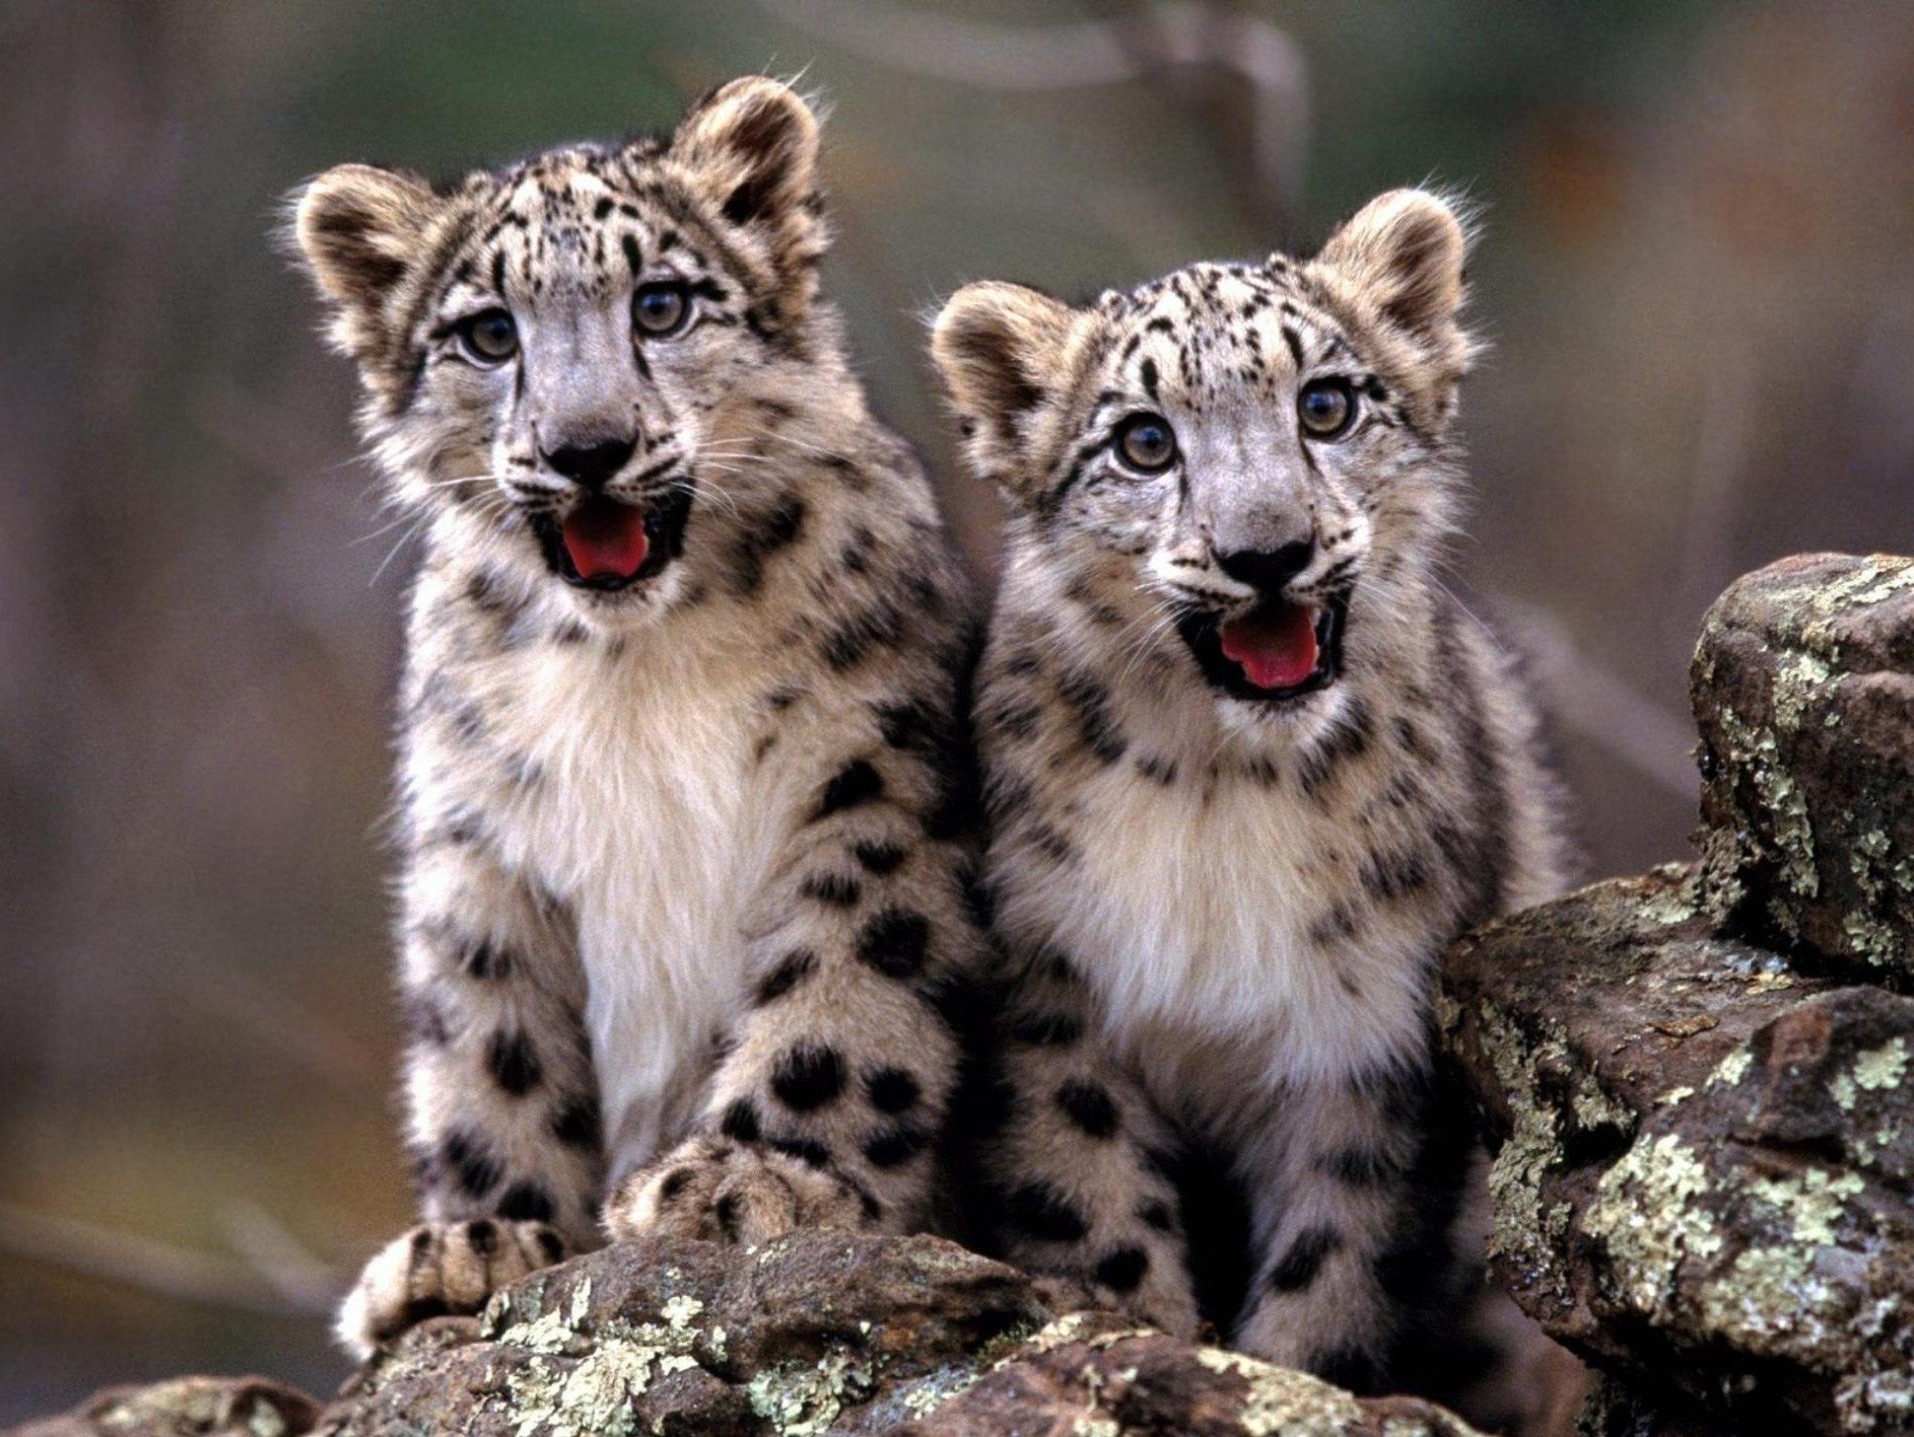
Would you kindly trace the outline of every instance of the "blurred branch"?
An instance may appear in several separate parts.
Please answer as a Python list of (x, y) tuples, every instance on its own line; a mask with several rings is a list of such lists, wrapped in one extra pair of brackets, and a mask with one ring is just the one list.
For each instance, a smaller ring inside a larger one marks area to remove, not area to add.
[(280, 1297), (301, 1311), (330, 1312), (345, 1288), (342, 1278), (265, 1209), (251, 1201), (242, 1200), (230, 1203), (221, 1211), (221, 1223), (233, 1248)]
[(1517, 641), (1517, 648), (1533, 660), (1539, 681), (1550, 701), (1550, 711), (1562, 724), (1617, 757), (1658, 786), (1687, 800), (1695, 797), (1697, 780), (1689, 754), (1696, 740), (1692, 723), (1648, 698), (1578, 649), (1567, 626), (1549, 610), (1497, 593), (1491, 603)]
[(303, 1292), (296, 1297), (262, 1283), (249, 1268), (221, 1258), (78, 1220), (0, 1204), (0, 1251), (177, 1302), (282, 1317), (328, 1317), (341, 1284), (328, 1283), (325, 1293)]
[(1129, 82), (1174, 65), (1209, 65), (1241, 75), (1252, 89), (1251, 164), (1257, 182), (1267, 196), (1293, 212), (1298, 195), (1307, 138), (1307, 70), (1301, 54), (1287, 34), (1266, 20), (1222, 5), (1170, 0), (1145, 7), (1135, 19), (1006, 26), (856, 0), (758, 0), (761, 7), (782, 20), (871, 61), (914, 74), (978, 88), (1005, 91), (1046, 91)]

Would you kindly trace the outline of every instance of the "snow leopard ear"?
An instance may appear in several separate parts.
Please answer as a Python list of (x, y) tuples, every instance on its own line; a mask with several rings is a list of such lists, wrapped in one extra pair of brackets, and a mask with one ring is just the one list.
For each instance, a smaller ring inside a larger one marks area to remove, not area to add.
[(1459, 315), (1466, 296), (1464, 270), (1469, 234), (1463, 218), (1445, 200), (1421, 190), (1391, 190), (1369, 202), (1335, 232), (1319, 254), (1317, 263), (1339, 270), (1378, 317), (1422, 346), (1445, 356), (1454, 351), (1465, 360), (1467, 345), (1460, 332)]
[(322, 296), (337, 308), (332, 337), (339, 348), (362, 359), (379, 344), (387, 304), (424, 248), (424, 240), (443, 203), (418, 176), (361, 164), (346, 164), (326, 171), (289, 197), (291, 210), (290, 236)]
[(815, 266), (828, 242), (818, 185), (819, 122), (803, 98), (787, 85), (765, 77), (751, 76), (730, 81), (696, 103), (675, 131), (667, 152), (726, 223), (742, 230), (785, 287), (800, 304), (808, 302), (815, 285)]
[(1076, 315), (1069, 306), (1036, 290), (1005, 282), (980, 282), (965, 286), (949, 299), (933, 323), (931, 346), (933, 358), (964, 431), (966, 451), (975, 470), (1015, 493), (1023, 489), (1026, 466), (1020, 463), (1030, 428), (1062, 374)]

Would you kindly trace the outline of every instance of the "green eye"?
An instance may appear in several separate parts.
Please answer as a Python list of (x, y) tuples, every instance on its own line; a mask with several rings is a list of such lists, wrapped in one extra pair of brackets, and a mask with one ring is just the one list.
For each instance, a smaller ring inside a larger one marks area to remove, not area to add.
[(1299, 421), (1305, 433), (1318, 439), (1336, 439), (1348, 431), (1357, 409), (1355, 397), (1346, 381), (1339, 379), (1319, 379), (1306, 384), (1299, 393), (1297, 403)]
[(495, 365), (511, 357), (519, 349), (515, 322), (509, 312), (500, 307), (482, 311), (461, 321), (457, 327), (457, 334), (468, 355), (483, 365)]
[(1130, 417), (1124, 421), (1117, 434), (1117, 448), (1124, 462), (1140, 473), (1157, 473), (1167, 468), (1176, 459), (1177, 449), (1175, 434), (1168, 421), (1156, 414), (1142, 413)]
[(652, 337), (664, 337), (678, 332), (688, 319), (692, 306), (687, 287), (676, 280), (642, 285), (634, 293), (632, 305), (634, 329), (641, 334)]

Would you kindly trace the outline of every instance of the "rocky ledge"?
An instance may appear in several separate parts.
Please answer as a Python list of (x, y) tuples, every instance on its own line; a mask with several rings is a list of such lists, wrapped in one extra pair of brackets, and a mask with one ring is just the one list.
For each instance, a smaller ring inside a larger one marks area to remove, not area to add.
[(440, 1318), (417, 1327), (324, 1409), (298, 1394), (253, 1380), (224, 1383), (206, 1379), (101, 1395), (71, 1415), (22, 1430), (20, 1437), (303, 1437), (415, 1437), (435, 1433), (496, 1437), (575, 1437), (884, 1434), (913, 1437), (1151, 1433), (1220, 1437), (1305, 1433), (1318, 1437), (1469, 1437), (1473, 1430), (1436, 1406), (1409, 1399), (1363, 1400), (1296, 1372), (1135, 1327), (1110, 1314), (1065, 1312), (1070, 1294), (936, 1238), (891, 1239), (810, 1232), (753, 1251), (696, 1243), (622, 1245), (537, 1274), (499, 1296), (479, 1319)]
[(1746, 1432), (1896, 1433), (1914, 1431), (1914, 1112), (1908, 1101), (1914, 1002), (1895, 991), (1914, 975), (1914, 560), (1804, 555), (1739, 580), (1709, 612), (1692, 674), (1703, 780), (1702, 862), (1600, 885), (1488, 926), (1458, 944), (1447, 965), (1441, 1018), (1451, 1047), (1480, 1094), (1495, 1145), (1493, 1256), (1522, 1306), (1608, 1377), (1582, 1422), (1587, 1434)]

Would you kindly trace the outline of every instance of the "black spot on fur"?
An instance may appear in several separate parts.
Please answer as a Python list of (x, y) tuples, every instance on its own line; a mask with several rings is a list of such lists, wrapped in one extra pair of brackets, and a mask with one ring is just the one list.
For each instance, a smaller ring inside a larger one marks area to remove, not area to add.
[(1029, 1183), (1012, 1190), (1004, 1200), (1004, 1217), (1019, 1232), (1039, 1240), (1063, 1242), (1080, 1242), (1089, 1230), (1088, 1220), (1082, 1211), (1056, 1190), (1042, 1183)]
[(499, 1216), (516, 1221), (550, 1222), (555, 1214), (555, 1208), (551, 1195), (542, 1187), (533, 1181), (520, 1181), (507, 1190), (498, 1201), (496, 1209)]
[(1360, 1188), (1373, 1188), (1390, 1180), (1397, 1173), (1397, 1167), (1386, 1155), (1370, 1149), (1351, 1146), (1325, 1156), (1317, 1162), (1318, 1168), (1348, 1186)]
[(1140, 1248), (1131, 1246), (1116, 1249), (1099, 1260), (1094, 1270), (1095, 1280), (1118, 1293), (1130, 1293), (1138, 1287), (1148, 1268), (1148, 1255)]
[(1100, 761), (1106, 764), (1118, 762), (1126, 751), (1128, 741), (1116, 726), (1110, 711), (1109, 691), (1101, 682), (1083, 673), (1071, 673), (1059, 682), (1059, 694), (1075, 713), (1080, 737), (1085, 747)]
[(861, 899), (863, 889), (855, 876), (826, 873), (808, 877), (802, 886), (803, 893), (812, 899), (830, 906), (847, 908), (855, 906)]
[(1178, 771), (1174, 762), (1151, 755), (1139, 755), (1135, 761), (1138, 771), (1144, 776), (1166, 787), (1173, 785)]
[(860, 758), (846, 765), (825, 785), (815, 817), (821, 818), (874, 801), (884, 793), (883, 777), (869, 761)]
[(866, 871), (879, 876), (887, 875), (899, 867), (908, 855), (908, 850), (894, 843), (866, 840), (854, 844), (852, 854)]
[(466, 1240), (473, 1252), (487, 1257), (497, 1249), (498, 1233), (495, 1223), (488, 1219), (478, 1219), (467, 1223), (465, 1230)]
[(836, 1100), (842, 1093), (845, 1083), (845, 1071), (842, 1058), (836, 1049), (827, 1045), (806, 1043), (794, 1046), (778, 1060), (770, 1080), (773, 1093), (786, 1107), (799, 1112), (812, 1111)]
[(738, 1238), (738, 1199), (735, 1194), (727, 1193), (719, 1198), (714, 1208), (714, 1214), (721, 1230), (730, 1239), (734, 1241)]
[(734, 592), (743, 598), (755, 594), (762, 585), (765, 560), (793, 544), (801, 537), (807, 515), (807, 506), (797, 495), (786, 495), (739, 539), (733, 553), (730, 583)]
[(749, 1098), (737, 1098), (724, 1109), (720, 1124), (720, 1131), (726, 1137), (742, 1142), (756, 1141), (760, 1136), (760, 1121), (756, 1107)]
[(535, 1239), (541, 1255), (548, 1264), (553, 1264), (562, 1260), (567, 1254), (564, 1242), (557, 1232), (548, 1227), (539, 1227), (535, 1233)]
[(866, 1094), (872, 1106), (882, 1112), (894, 1114), (908, 1110), (918, 1102), (921, 1094), (920, 1085), (910, 1072), (898, 1067), (885, 1067), (872, 1071), (867, 1077), (865, 1083)]
[(680, 1167), (667, 1174), (662, 1180), (659, 1190), (659, 1202), (670, 1203), (682, 1194), (692, 1180), (693, 1174), (692, 1169)]
[(1160, 1202), (1152, 1202), (1144, 1205), (1139, 1211), (1138, 1216), (1146, 1225), (1157, 1231), (1169, 1232), (1174, 1230), (1174, 1217), (1168, 1205)]
[(434, 1047), (443, 1047), (451, 1040), (448, 1020), (443, 1010), (430, 994), (416, 991), (406, 993), (403, 1002), (403, 1019), (408, 1032), (417, 1042)]
[(756, 992), (756, 1001), (761, 1004), (775, 1000), (785, 994), (815, 971), (818, 961), (816, 954), (809, 950), (799, 949), (789, 953), (760, 980)]
[(483, 980), (500, 980), (510, 977), (514, 969), (514, 961), (509, 951), (488, 941), (477, 941), (463, 949), (460, 956), (460, 968), (469, 976)]
[(567, 1146), (589, 1149), (595, 1149), (601, 1141), (601, 1118), (598, 1100), (594, 1094), (580, 1094), (567, 1099), (553, 1115), (550, 1126), (553, 1136)]
[(926, 962), (930, 930), (928, 921), (919, 913), (890, 908), (867, 922), (858, 936), (856, 950), (859, 960), (891, 978), (907, 978), (919, 972)]
[(885, 599), (843, 622), (826, 635), (821, 646), (821, 653), (833, 671), (844, 672), (861, 664), (874, 648), (889, 647), (902, 633), (903, 615), (894, 602)]
[(1055, 1095), (1057, 1105), (1075, 1126), (1086, 1135), (1098, 1139), (1107, 1139), (1115, 1134), (1119, 1121), (1117, 1109), (1107, 1090), (1095, 1081), (1071, 1080), (1061, 1085)]
[(467, 1132), (455, 1130), (444, 1138), (439, 1151), (439, 1167), (453, 1175), (461, 1189), (474, 1199), (484, 1197), (496, 1186), (502, 1175), (502, 1167), (477, 1136)]
[(873, 1135), (866, 1140), (862, 1150), (865, 1157), (873, 1166), (884, 1169), (900, 1166), (921, 1152), (929, 1140), (929, 1135), (923, 1128), (913, 1125), (901, 1125)]
[(1370, 707), (1360, 699), (1351, 699), (1341, 721), (1328, 736), (1302, 754), (1298, 764), (1298, 779), (1305, 795), (1313, 800), (1342, 766), (1358, 759), (1366, 753), (1373, 739), (1374, 722)]
[(507, 1033), (502, 1030), (494, 1034), (489, 1046), (487, 1060), (489, 1069), (497, 1085), (510, 1096), (522, 1097), (540, 1082), (543, 1072), (542, 1065), (528, 1037), (522, 1032)]
[(808, 1138), (769, 1138), (769, 1146), (801, 1161), (812, 1168), (827, 1169), (833, 1164), (829, 1148), (821, 1142)]
[(1433, 878), (1433, 856), (1422, 848), (1410, 846), (1370, 854), (1360, 874), (1360, 880), (1366, 892), (1379, 901), (1394, 901), (1407, 897), (1428, 887)]
[(1345, 1244), (1341, 1234), (1332, 1228), (1319, 1225), (1306, 1228), (1298, 1234), (1272, 1269), (1268, 1279), (1269, 1287), (1278, 1292), (1294, 1292), (1303, 1290), (1312, 1285), (1326, 1260)]
[(1009, 1037), (1016, 1042), (1032, 1046), (1063, 1046), (1076, 1043), (1083, 1036), (1083, 1025), (1077, 1017), (1066, 1013), (1020, 1010), (1010, 1014), (1006, 1028)]

